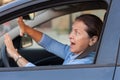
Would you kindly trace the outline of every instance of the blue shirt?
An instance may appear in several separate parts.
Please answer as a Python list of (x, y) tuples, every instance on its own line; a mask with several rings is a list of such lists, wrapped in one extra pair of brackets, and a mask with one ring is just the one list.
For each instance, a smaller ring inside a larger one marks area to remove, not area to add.
[[(80, 59), (75, 58), (81, 55), (79, 54), (75, 54), (70, 51), (70, 47), (67, 45), (61, 43), (53, 39), (45, 34), (44, 33), (42, 39), (37, 43), (48, 51), (64, 59), (63, 65), (67, 65), (78, 64), (89, 64), (93, 63), (95, 54), (95, 52), (89, 53), (89, 55), (87, 57)], [(26, 67), (30, 67), (35, 66), (35, 65), (29, 62), (29, 63), (24, 66)]]

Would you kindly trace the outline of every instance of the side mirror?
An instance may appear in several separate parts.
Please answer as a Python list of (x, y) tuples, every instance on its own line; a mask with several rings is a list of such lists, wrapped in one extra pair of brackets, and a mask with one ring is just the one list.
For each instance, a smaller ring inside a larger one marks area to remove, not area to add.
[(28, 14), (24, 16), (23, 15), (23, 19), (28, 20), (34, 20), (35, 16), (35, 13), (31, 13), (29, 14)]
[(22, 38), (21, 40), (22, 46), (22, 48), (24, 48), (32, 46), (33, 42), (31, 37), (29, 35), (25, 34)]

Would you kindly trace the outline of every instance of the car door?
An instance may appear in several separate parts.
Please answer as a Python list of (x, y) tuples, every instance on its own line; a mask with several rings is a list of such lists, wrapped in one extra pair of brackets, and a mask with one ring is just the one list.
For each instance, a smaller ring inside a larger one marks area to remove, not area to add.
[[(4, 80), (8, 80), (9, 78), (12, 80), (34, 80), (32, 79), (39, 80), (74, 80), (109, 80), (113, 80), (115, 69), (116, 60), (118, 53), (119, 40), (119, 36), (115, 36), (117, 35), (119, 31), (118, 26), (114, 26), (114, 24), (117, 22), (113, 19), (115, 19), (113, 15), (114, 12), (112, 12), (114, 8), (113, 5), (117, 2), (111, 1), (113, 2), (106, 2), (108, 3), (107, 7), (108, 7), (105, 17), (104, 22), (104, 26), (103, 31), (101, 35), (101, 38), (97, 52), (96, 57), (94, 64), (75, 65), (70, 65), (48, 66), (42, 66), (32, 67), (20, 68), (16, 67), (12, 68), (0, 68), (0, 78)], [(58, 3), (55, 4), (57, 5), (61, 5), (65, 4), (82, 2), (84, 3), (83, 5), (91, 3), (97, 4), (97, 5), (101, 3), (103, 1), (97, 1), (99, 2), (92, 0), (85, 0), (87, 1), (82, 0), (74, 1), (71, 0), (67, 1), (62, 1)], [(52, 4), (50, 4), (48, 5), (54, 6), (56, 6)], [(17, 16), (24, 14), (26, 13), (22, 13)], [(45, 5), (45, 3), (42, 4)], [(102, 6), (104, 5), (99, 5)], [(112, 25), (110, 24), (113, 23)], [(84, 7), (83, 9), (85, 9)], [(104, 1), (103, 2), (104, 4)], [(111, 33), (112, 32), (114, 33)]]

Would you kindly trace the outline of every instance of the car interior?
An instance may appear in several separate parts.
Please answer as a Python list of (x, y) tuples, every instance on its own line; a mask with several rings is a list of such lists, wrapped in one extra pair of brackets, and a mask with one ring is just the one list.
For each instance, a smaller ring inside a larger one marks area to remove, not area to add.
[[(68, 36), (70, 32), (72, 24), (73, 20), (74, 22), (75, 17), (80, 15), (81, 14), (94, 14), (98, 16), (104, 21), (104, 17), (107, 9), (106, 3), (105, 2), (101, 2), (96, 4), (97, 3), (90, 3), (84, 2), (86, 3), (78, 3), (66, 5), (58, 6), (42, 10), (30, 12), (33, 13), (32, 18), (27, 14), (23, 16), (25, 20), (24, 20), (26, 24), (28, 24), (35, 29), (42, 31), (55, 39), (61, 42), (69, 45), (69, 41)], [(38, 66), (42, 66), (57, 65), (62, 65), (62, 64), (64, 60), (61, 58), (57, 56), (52, 53), (49, 52), (42, 48), (32, 39), (27, 35), (23, 37), (19, 36), (19, 33), (16, 34), (15, 33), (13, 37), (12, 35), (13, 41), (15, 48), (17, 48), (19, 53), (29, 61), (33, 63)], [(18, 67), (16, 63), (15, 63), (13, 59), (9, 58), (10, 57), (6, 55), (7, 53), (5, 46), (1, 49), (1, 53), (3, 54), (3, 58), (1, 59), (0, 60), (0, 67)], [(5, 33), (8, 32), (12, 33), (12, 30), (14, 33), (14, 30), (18, 31), (19, 29), (17, 23), (17, 19), (13, 19), (15, 20), (10, 20), (11, 22), (9, 23), (13, 24), (10, 26), (12, 26), (10, 30), (5, 32)], [(90, 49), (87, 51), (93, 50), (93, 49), (94, 48)], [(65, 19), (67, 21), (62, 21)], [(14, 24), (11, 23), (15, 22)], [(97, 47), (98, 49), (98, 44)], [(29, 17), (26, 17), (27, 16)], [(64, 24), (61, 24), (62, 23)]]

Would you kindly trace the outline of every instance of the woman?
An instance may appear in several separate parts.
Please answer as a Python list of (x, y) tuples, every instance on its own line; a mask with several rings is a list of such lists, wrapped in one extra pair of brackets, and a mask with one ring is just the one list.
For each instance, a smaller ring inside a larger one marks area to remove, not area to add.
[[(89, 64), (93, 63), (95, 54), (95, 52), (90, 52), (86, 54), (85, 53), (85, 52), (88, 48), (94, 46), (97, 42), (99, 38), (101, 31), (103, 22), (96, 16), (91, 14), (83, 14), (85, 15), (81, 15), (76, 18), (72, 26), (72, 30), (69, 36), (70, 42), (70, 46), (62, 44), (63, 43), (58, 42), (55, 40), (51, 38), (45, 34), (29, 27), (29, 26), (24, 23), (22, 18), (21, 16), (18, 20), (18, 23), (20, 27), (20, 35), (23, 36), (25, 34), (27, 34), (33, 38), (39, 45), (43, 47), (50, 52), (64, 59), (63, 65), (80, 64)], [(18, 66), (22, 67), (26, 67), (35, 66), (35, 65), (31, 63), (21, 56), (14, 47), (10, 37), (7, 33), (5, 36), (5, 41), (4, 41), (6, 45), (9, 56), (15, 60), (18, 65)], [(77, 58), (80, 57), (82, 58)], [(84, 53), (85, 55), (84, 57)]]

